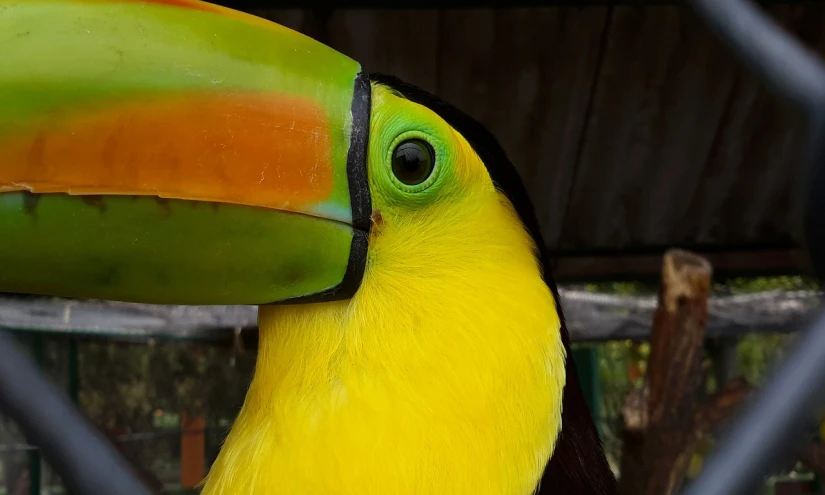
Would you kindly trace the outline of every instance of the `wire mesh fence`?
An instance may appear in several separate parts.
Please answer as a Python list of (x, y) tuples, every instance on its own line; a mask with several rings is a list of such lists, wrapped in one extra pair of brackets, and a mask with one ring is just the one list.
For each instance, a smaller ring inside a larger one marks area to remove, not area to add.
[[(18, 338), (41, 365), (48, 376), (67, 391), (80, 407), (115, 444), (120, 452), (136, 467), (145, 481), (159, 493), (187, 493), (193, 483), (185, 481), (188, 457), (197, 456), (195, 476), (204, 474), (216, 457), (225, 436), (243, 401), (255, 364), (255, 351), (168, 341), (134, 343), (100, 340), (79, 340), (20, 333)], [(641, 386), (643, 375), (634, 375), (635, 361), (645, 359), (645, 344), (626, 340), (577, 347), (595, 350), (597, 421), (610, 462), (618, 470), (622, 447), (622, 402), (627, 393)], [(10, 420), (2, 419), (0, 423), (0, 493), (19, 495), (35, 493), (59, 495), (67, 492), (60, 479)], [(761, 334), (741, 336), (736, 344), (737, 370), (755, 384), (761, 383), (781, 357), (783, 349), (795, 336), (786, 334)], [(803, 477), (811, 474), (792, 462), (775, 475)], [(704, 454), (713, 446), (712, 442), (703, 444), (695, 456), (698, 470)], [(202, 446), (200, 450), (184, 451), (187, 438)], [(715, 386), (711, 373), (708, 384), (710, 391)]]
[[(147, 484), (157, 492), (173, 493), (187, 487), (182, 481), (182, 457), (201, 457), (195, 464), (205, 470), (215, 458), (229, 426), (240, 408), (254, 368), (255, 353), (217, 347), (171, 342), (126, 343), (100, 340), (78, 341), (68, 338), (45, 337), (35, 334), (18, 334), (18, 338), (41, 365), (47, 376), (69, 393), (83, 411), (133, 465)], [(14, 423), (0, 417), (0, 494), (36, 493), (49, 494), (67, 493), (65, 487), (40, 456), (36, 448), (28, 444)], [(193, 438), (200, 448), (188, 453), (181, 452), (184, 440)], [(202, 419), (200, 426), (192, 428), (185, 418)]]

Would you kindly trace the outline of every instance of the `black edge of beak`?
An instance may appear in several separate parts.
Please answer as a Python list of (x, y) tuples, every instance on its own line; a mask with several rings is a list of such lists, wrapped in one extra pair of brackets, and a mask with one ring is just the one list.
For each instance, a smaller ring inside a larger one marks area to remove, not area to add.
[(365, 271), (372, 210), (367, 169), (367, 159), (371, 106), (371, 87), (369, 73), (362, 69), (355, 78), (351, 110), (352, 118), (352, 130), (347, 158), (347, 173), (352, 213), (353, 235), (348, 263), (345, 274), (340, 284), (322, 292), (288, 300), (281, 302), (288, 304), (325, 302), (348, 299), (354, 296), (360, 286)]
[(347, 158), (347, 170), (354, 228), (368, 233), (370, 229), (372, 212), (367, 169), (367, 158), (371, 105), (371, 88), (369, 74), (362, 69), (356, 77), (354, 85), (354, 95), (351, 111), (353, 120), (351, 142)]

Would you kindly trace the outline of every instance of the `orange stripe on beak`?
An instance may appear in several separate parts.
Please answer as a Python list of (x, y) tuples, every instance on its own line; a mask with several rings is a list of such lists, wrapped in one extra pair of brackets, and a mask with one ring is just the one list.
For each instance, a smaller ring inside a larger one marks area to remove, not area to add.
[(187, 95), (109, 106), (103, 110), (52, 116), (48, 121), (38, 123), (19, 134), (0, 139), (0, 154), (4, 162), (0, 170), (0, 191), (26, 190), (41, 193), (156, 195), (160, 197), (232, 203), (291, 210), (310, 203), (326, 200), (333, 190), (332, 154), (329, 122), (322, 108), (310, 101), (290, 96), (266, 95)]
[[(150, 4), (162, 4), (172, 6), (212, 12), (220, 12), (223, 10), (217, 6), (210, 3), (201, 2), (196, 0), (128, 0), (128, 1), (145, 3)], [(125, 0), (115, 0), (122, 2)]]

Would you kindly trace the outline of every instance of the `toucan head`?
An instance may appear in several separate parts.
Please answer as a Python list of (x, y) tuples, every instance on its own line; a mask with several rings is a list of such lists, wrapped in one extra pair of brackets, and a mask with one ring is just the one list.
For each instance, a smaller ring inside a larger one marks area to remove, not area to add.
[[(474, 260), (472, 254), (482, 245), (495, 245), (498, 231), (508, 228), (529, 238), (536, 255), (524, 270), (542, 270), (548, 261), (535, 216), (521, 181), (496, 140), (473, 119), (425, 92), (387, 76), (371, 76), (353, 60), (301, 34), (253, 16), (193, 0), (0, 0), (0, 240), (0, 291), (163, 304), (277, 304), (352, 299), (370, 276), (409, 268), (434, 279)], [(605, 471), (599, 483), (613, 483), (587, 411), (567, 406), (569, 399), (583, 403), (569, 363), (563, 420), (578, 429), (562, 433), (555, 454), (564, 461), (547, 467), (580, 478), (581, 486), (592, 485), (594, 468)], [(438, 255), (446, 237), (454, 253), (448, 259)], [(543, 274), (547, 285), (559, 301), (551, 275)], [(559, 308), (564, 347), (569, 344)]]
[[(471, 213), (468, 202), (498, 201), (491, 173), (466, 139), (432, 108), (402, 92), (409, 88), (393, 78), (369, 77), (357, 62), (299, 33), (249, 15), (196, 1), (37, 1), (1, 3), (0, 28), (9, 35), (3, 45), (0, 84), (0, 243), (0, 290), (151, 303), (194, 304), (264, 304), (351, 298), (359, 289), (368, 257), (370, 236), (381, 235), (401, 244), (420, 233), (445, 234), (432, 217), (455, 216), (456, 242), (462, 242), (461, 220)], [(433, 256), (421, 253), (409, 262), (437, 263)]]

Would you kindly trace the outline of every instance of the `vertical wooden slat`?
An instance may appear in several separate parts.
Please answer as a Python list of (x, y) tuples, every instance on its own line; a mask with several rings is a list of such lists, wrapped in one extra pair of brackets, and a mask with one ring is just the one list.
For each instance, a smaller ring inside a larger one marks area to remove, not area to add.
[(497, 137), (524, 179), (536, 207), (546, 240), (551, 245), (557, 244), (563, 215), (596, 68), (601, 39), (607, 16), (607, 7), (577, 9), (571, 8), (511, 9), (504, 10), (478, 9), (444, 12), (441, 25), (438, 93), (445, 99), (479, 120)]
[(181, 426), (182, 430), (181, 439), (181, 486), (184, 488), (194, 488), (202, 481), (205, 475), (205, 419), (201, 416), (190, 417), (189, 413), (183, 412), (181, 415)]
[[(731, 57), (731, 64), (739, 70), (738, 80), (710, 157), (702, 187), (695, 197), (691, 215), (699, 222), (697, 238), (702, 242), (724, 243), (755, 239), (791, 240), (786, 234), (799, 213), (793, 210), (801, 171), (797, 165), (805, 127), (802, 116), (789, 111), (775, 94), (769, 91)], [(825, 52), (825, 37), (822, 32), (825, 9), (817, 4), (771, 6), (768, 11), (773, 18), (821, 54)]]
[(437, 75), (437, 57), (439, 41), (438, 30), (439, 12), (435, 10), (336, 10), (331, 13), (328, 25), (328, 45), (358, 61), (369, 72), (381, 72), (391, 74), (431, 92), (435, 90)]
[(750, 142), (742, 139), (746, 126), (750, 126), (759, 121), (762, 95), (756, 82), (741, 72), (737, 72), (731, 93), (724, 107), (718, 128), (703, 173), (701, 181), (689, 209), (692, 213), (686, 220), (692, 224), (687, 226), (686, 232), (693, 231), (694, 242), (711, 244), (731, 234), (727, 232), (730, 215), (725, 207), (725, 201), (733, 187), (742, 179), (739, 167), (744, 153)]
[(563, 230), (564, 248), (612, 248), (659, 242), (663, 235), (672, 233), (675, 218), (682, 219), (688, 209), (717, 130), (719, 120), (731, 90), (734, 72), (727, 57), (715, 48), (714, 41), (684, 9), (676, 6), (634, 7), (614, 8), (585, 140)]

